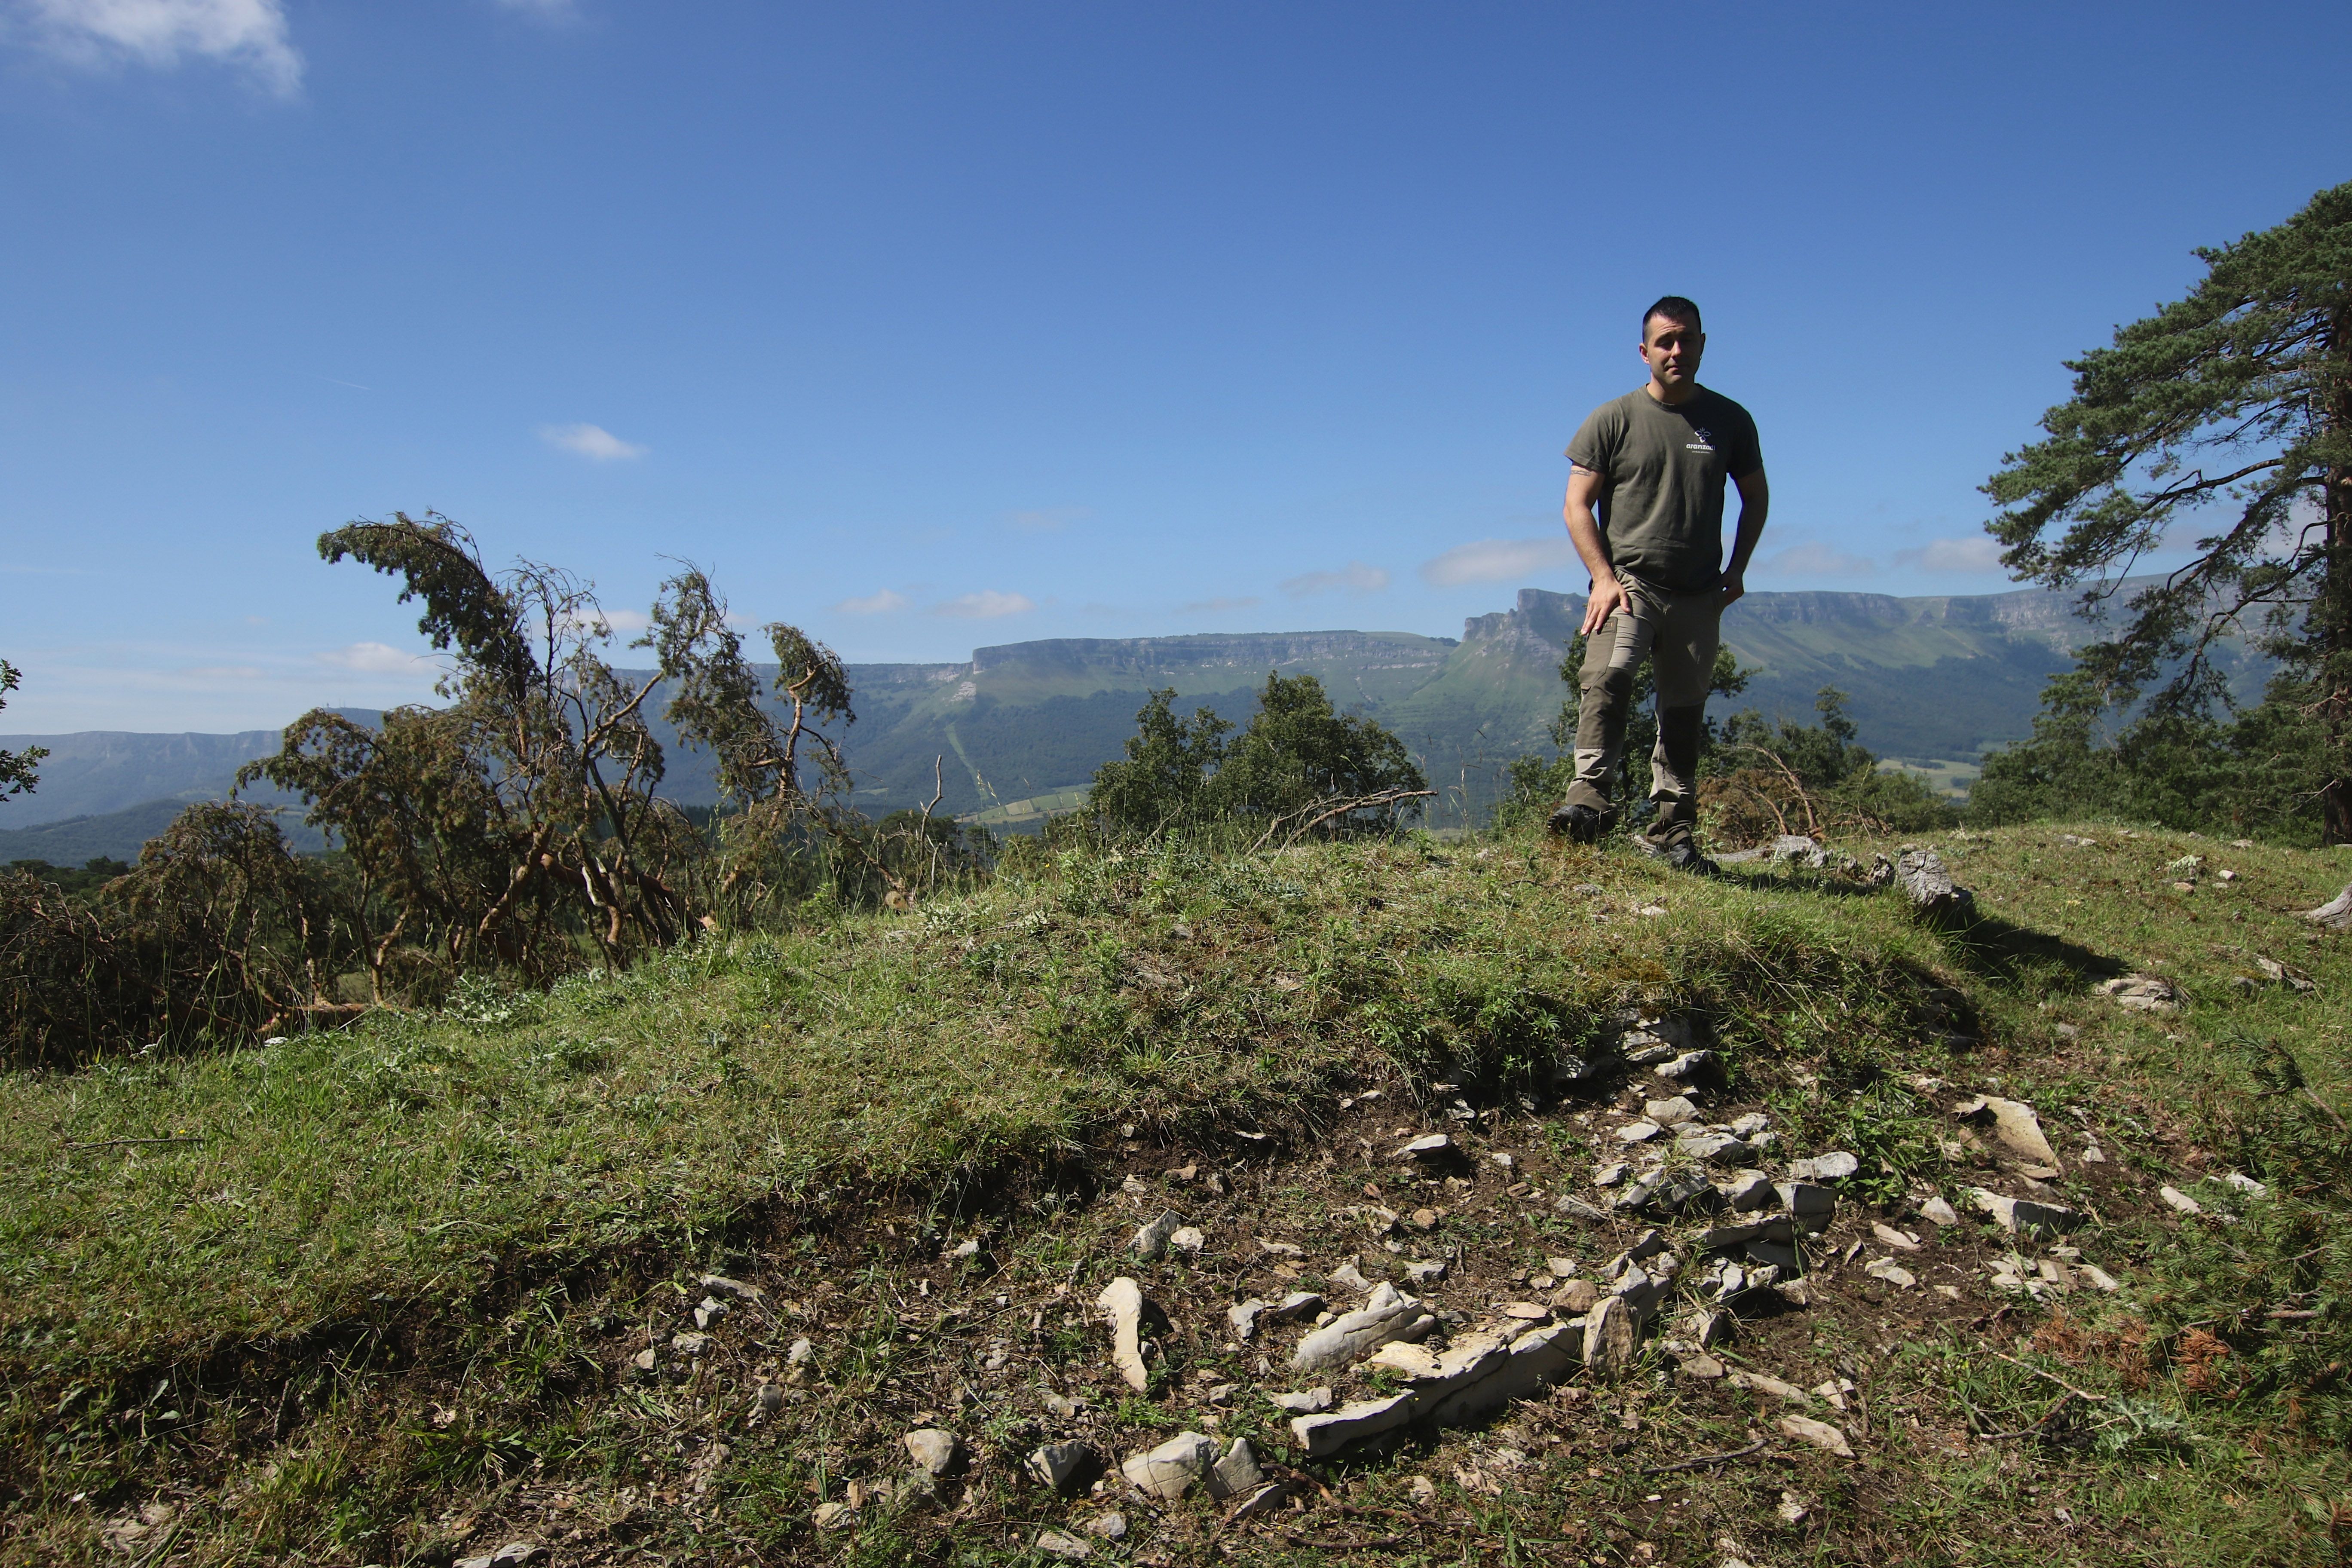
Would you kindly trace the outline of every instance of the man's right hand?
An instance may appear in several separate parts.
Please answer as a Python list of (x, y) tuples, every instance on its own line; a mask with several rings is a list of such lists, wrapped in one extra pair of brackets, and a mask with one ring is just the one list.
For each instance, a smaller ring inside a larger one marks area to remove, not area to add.
[(1612, 574), (1603, 579), (1596, 578), (1587, 603), (1581, 627), (1583, 635), (1590, 636), (1600, 629), (1614, 613), (1629, 607), (1629, 595), (1620, 581)]

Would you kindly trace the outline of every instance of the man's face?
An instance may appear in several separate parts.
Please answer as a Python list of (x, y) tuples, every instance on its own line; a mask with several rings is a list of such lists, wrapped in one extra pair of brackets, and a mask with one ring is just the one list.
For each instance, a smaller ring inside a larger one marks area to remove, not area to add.
[(1645, 321), (1641, 354), (1659, 385), (1670, 390), (1679, 390), (1695, 382), (1705, 345), (1705, 335), (1683, 322), (1663, 315), (1654, 315)]

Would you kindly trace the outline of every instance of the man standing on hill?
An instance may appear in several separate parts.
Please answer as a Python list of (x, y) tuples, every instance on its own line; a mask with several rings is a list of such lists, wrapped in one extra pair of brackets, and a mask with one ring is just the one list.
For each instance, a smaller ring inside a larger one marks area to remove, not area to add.
[[(1642, 846), (1682, 869), (1713, 870), (1695, 844), (1695, 779), (1723, 609), (1745, 593), (1743, 576), (1765, 522), (1769, 497), (1755, 425), (1745, 408), (1696, 381), (1706, 342), (1696, 304), (1670, 294), (1643, 313), (1640, 353), (1650, 373), (1646, 384), (1598, 408), (1583, 423), (1566, 451), (1572, 464), (1564, 510), (1569, 533), (1592, 580), (1581, 627), (1588, 639), (1580, 671), (1574, 780), (1549, 826), (1579, 842), (1597, 842), (1616, 819), (1608, 791), (1620, 762), (1636, 671), (1645, 657), (1654, 662), (1659, 737), (1652, 757), (1655, 814)], [(1723, 560), (1722, 523), (1727, 478), (1738, 487), (1742, 506), (1729, 562)]]

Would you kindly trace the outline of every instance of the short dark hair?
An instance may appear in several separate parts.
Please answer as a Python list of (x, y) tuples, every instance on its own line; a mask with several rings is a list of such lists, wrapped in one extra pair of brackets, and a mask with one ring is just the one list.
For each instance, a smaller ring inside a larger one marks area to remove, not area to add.
[(1660, 298), (1643, 312), (1641, 324), (1642, 335), (1645, 342), (1649, 320), (1663, 316), (1696, 332), (1704, 331), (1698, 305), (1687, 298), (1670, 294)]

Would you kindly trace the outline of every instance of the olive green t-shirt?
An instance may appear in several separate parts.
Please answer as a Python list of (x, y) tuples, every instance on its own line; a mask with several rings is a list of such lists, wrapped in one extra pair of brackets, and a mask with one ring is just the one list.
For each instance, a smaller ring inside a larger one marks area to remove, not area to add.
[(1641, 387), (1596, 409), (1580, 426), (1565, 452), (1574, 465), (1601, 476), (1596, 512), (1612, 566), (1655, 587), (1671, 592), (1700, 592), (1716, 586), (1720, 579), (1726, 479), (1746, 478), (1762, 467), (1755, 422), (1740, 405), (1702, 387), (1682, 404), (1669, 408)]

